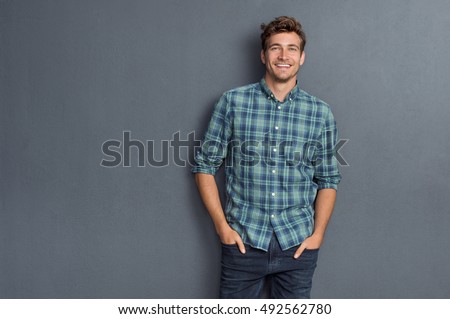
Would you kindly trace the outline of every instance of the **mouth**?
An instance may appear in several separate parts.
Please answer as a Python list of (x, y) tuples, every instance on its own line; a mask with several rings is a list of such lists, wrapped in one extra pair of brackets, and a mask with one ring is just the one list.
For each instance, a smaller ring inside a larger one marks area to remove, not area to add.
[(289, 68), (292, 66), (289, 64), (285, 64), (279, 63), (274, 65), (277, 67), (280, 68)]

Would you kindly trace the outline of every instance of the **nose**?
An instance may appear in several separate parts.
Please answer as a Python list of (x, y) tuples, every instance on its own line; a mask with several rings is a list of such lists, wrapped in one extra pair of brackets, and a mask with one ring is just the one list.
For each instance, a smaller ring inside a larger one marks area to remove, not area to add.
[(279, 52), (279, 54), (278, 58), (281, 60), (285, 60), (287, 56), (286, 55), (286, 50), (285, 48), (281, 48)]

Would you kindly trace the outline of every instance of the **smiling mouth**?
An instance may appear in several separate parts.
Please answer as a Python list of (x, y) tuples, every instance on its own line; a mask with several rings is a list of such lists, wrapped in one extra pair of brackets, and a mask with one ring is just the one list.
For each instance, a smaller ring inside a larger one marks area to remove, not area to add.
[(288, 68), (292, 65), (286, 64), (275, 64), (277, 67), (282, 68)]

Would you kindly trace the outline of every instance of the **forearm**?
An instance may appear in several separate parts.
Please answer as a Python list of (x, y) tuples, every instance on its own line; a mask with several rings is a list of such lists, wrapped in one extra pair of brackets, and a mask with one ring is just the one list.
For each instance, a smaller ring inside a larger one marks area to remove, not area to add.
[(305, 249), (317, 249), (321, 246), (327, 226), (332, 214), (336, 197), (336, 190), (329, 188), (325, 188), (318, 191), (316, 198), (315, 205), (315, 209), (314, 230), (312, 235), (304, 240), (304, 241), (296, 251), (293, 258), (298, 258), (302, 254)]
[(315, 222), (313, 235), (323, 238), (329, 221), (333, 212), (335, 202), (336, 198), (336, 189), (322, 189), (318, 191), (315, 203)]
[(221, 233), (229, 228), (228, 222), (226, 220), (220, 199), (218, 188), (215, 179), (213, 175), (206, 174), (202, 173), (195, 174), (195, 178), (200, 195), (205, 206), (215, 226), (216, 231), (220, 237)]

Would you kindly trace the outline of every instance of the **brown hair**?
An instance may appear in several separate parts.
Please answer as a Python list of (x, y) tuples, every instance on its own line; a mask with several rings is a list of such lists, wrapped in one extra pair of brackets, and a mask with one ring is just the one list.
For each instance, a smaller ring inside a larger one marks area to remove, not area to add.
[(268, 24), (261, 24), (261, 28), (263, 31), (261, 35), (262, 47), (264, 51), (267, 49), (266, 42), (272, 35), (285, 32), (295, 32), (300, 37), (301, 41), (300, 48), (303, 52), (306, 42), (306, 36), (299, 21), (294, 18), (286, 16), (281, 16), (276, 18)]

